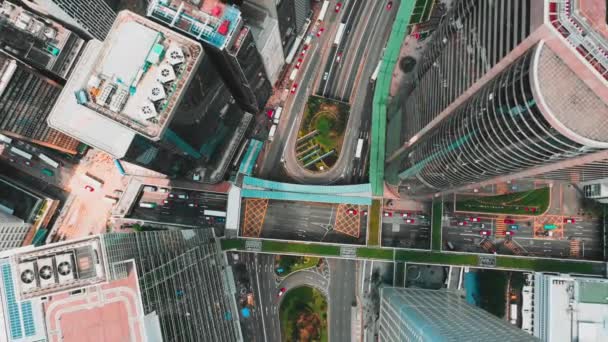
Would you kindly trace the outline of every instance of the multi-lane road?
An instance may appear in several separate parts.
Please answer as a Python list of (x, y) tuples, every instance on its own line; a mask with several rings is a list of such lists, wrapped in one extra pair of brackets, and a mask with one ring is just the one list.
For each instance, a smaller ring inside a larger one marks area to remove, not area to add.
[[(160, 222), (193, 227), (223, 227), (225, 222), (224, 218), (205, 215), (205, 210), (211, 210), (225, 212), (227, 205), (227, 194), (194, 191), (182, 189), (153, 187), (157, 191), (142, 191), (131, 212), (128, 216), (129, 218), (155, 222)], [(142, 203), (153, 204), (154, 207), (141, 207)]]
[(269, 200), (260, 238), (328, 242), (340, 243), (365, 244), (366, 222), (366, 217), (360, 213), (360, 234), (358, 238), (353, 237), (336, 231), (334, 228), (338, 207), (338, 205), (332, 204)]
[(430, 219), (428, 214), (408, 212), (407, 217), (403, 217), (403, 212), (396, 212), (391, 212), (393, 216), (382, 216), (382, 245), (394, 247), (428, 249), (430, 248)]
[[(275, 167), (282, 163), (289, 180), (314, 184), (330, 184), (339, 182), (360, 181), (365, 179), (365, 171), (366, 156), (361, 160), (354, 158), (357, 138), (365, 138), (368, 142), (371, 117), (371, 99), (373, 86), (370, 82), (370, 77), (377, 65), (385, 46), (396, 10), (385, 10), (385, 3), (380, 1), (348, 0), (343, 2), (342, 9), (337, 13), (330, 11), (321, 25), (325, 29), (320, 37), (314, 39), (306, 54), (296, 82), (298, 86), (295, 93), (290, 95), (284, 105), (284, 118), (279, 125), (273, 142), (267, 150), (259, 174), (266, 178), (279, 178), (283, 175), (281, 168)], [(311, 93), (332, 98), (347, 102), (352, 106), (341, 153), (336, 163), (329, 171), (322, 173), (313, 173), (301, 167), (296, 159), (295, 145), (305, 103)], [(339, 23), (345, 23), (344, 34), (339, 44), (333, 44)]]
[(329, 294), (329, 310), (328, 319), (329, 341), (351, 341), (351, 313), (356, 300), (355, 290), (356, 290), (356, 260), (334, 259), (328, 259), (331, 277), (328, 290)]

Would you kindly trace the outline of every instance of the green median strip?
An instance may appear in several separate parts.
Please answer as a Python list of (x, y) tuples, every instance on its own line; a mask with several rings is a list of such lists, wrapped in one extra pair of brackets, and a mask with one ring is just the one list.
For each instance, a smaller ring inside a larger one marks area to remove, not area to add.
[(245, 240), (243, 239), (221, 239), (220, 242), (222, 250), (240, 249), (244, 249), (245, 247)]
[(292, 253), (309, 255), (338, 256), (340, 255), (340, 247), (338, 246), (317, 244), (312, 244), (297, 242), (288, 242), (264, 240), (262, 242), (262, 252), (281, 253)]
[(399, 250), (395, 252), (395, 261), (423, 263), (433, 263), (450, 265), (478, 266), (478, 255), (475, 255), (444, 253), (425, 251)]
[(462, 200), (456, 199), (456, 211), (462, 211), (505, 214), (534, 215), (541, 215), (547, 210), (550, 202), (550, 187), (544, 188), (495, 196), (479, 196), (475, 198)]
[[(424, 250), (400, 250), (388, 248), (355, 247), (357, 259), (377, 259), (391, 261), (450, 265), (479, 267), (479, 255), (471, 254), (444, 253)], [(496, 267), (524, 271), (571, 273), (604, 276), (606, 272), (606, 264), (601, 262), (580, 261), (556, 259), (542, 259), (496, 255)], [(309, 243), (262, 240), (262, 252), (277, 254), (283, 254), (287, 253), (299, 255), (310, 255), (332, 257), (340, 257), (340, 246)], [(221, 241), (222, 250), (245, 250), (245, 239), (229, 239)]]
[(433, 202), (432, 211), (432, 250), (437, 251), (441, 250), (442, 239), (441, 235), (442, 231), (442, 216), (443, 204), (441, 200), (436, 200), (438, 201)]
[(381, 215), (380, 211), (381, 205), (381, 200), (373, 200), (369, 215), (369, 219), (368, 242), (368, 246), (377, 246), (380, 244), (379, 240), (381, 220)]
[(381, 259), (393, 261), (394, 251), (393, 249), (372, 248), (362, 247), (357, 248), (357, 257), (363, 258), (374, 259)]

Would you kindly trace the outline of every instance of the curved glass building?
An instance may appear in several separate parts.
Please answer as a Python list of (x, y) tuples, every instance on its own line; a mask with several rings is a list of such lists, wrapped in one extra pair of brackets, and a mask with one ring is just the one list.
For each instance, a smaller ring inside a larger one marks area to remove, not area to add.
[[(398, 186), (401, 192), (419, 194), (449, 191), (486, 181), (497, 181), (506, 176), (534, 176), (581, 164), (575, 159), (597, 153), (597, 161), (607, 157), (600, 152), (608, 147), (608, 95), (606, 66), (608, 66), (607, 37), (589, 27), (574, 28), (564, 37), (562, 23), (572, 23), (584, 10), (580, 8), (576, 15), (564, 0), (558, 4), (550, 1), (502, 1), (489, 3), (484, 1), (457, 1), (425, 48), (410, 86), (403, 90), (403, 98), (399, 110), (389, 113), (388, 131), (387, 181)], [(596, 51), (596, 55), (589, 61), (590, 51)], [(553, 164), (550, 170), (540, 169)], [(395, 128), (390, 125), (399, 125), (399, 133)], [(595, 46), (585, 48), (585, 43)]]

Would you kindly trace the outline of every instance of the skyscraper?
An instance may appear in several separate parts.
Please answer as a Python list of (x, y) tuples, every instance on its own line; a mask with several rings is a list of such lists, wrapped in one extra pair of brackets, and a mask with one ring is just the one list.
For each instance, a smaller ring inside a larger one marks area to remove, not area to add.
[(53, 104), (57, 100), (62, 88), (58, 83), (48, 78), (17, 60), (0, 51), (0, 132), (12, 137), (29, 141), (33, 143), (67, 153), (76, 154), (79, 141), (50, 127), (46, 121)]
[(442, 290), (433, 290), (410, 288), (383, 288), (380, 293), (381, 301), (380, 305), (379, 334), (380, 341), (387, 342), (418, 341), (488, 341), (509, 341), (518, 342), (535, 340), (532, 336), (483, 310), (469, 304), (458, 294)]
[(601, 29), (600, 19), (589, 11), (590, 2), (577, 2), (578, 8), (572, 8), (568, 2), (522, 0), (497, 2), (457, 1), (431, 38), (411, 76), (411, 84), (402, 89), (402, 100), (388, 116), (387, 131), (387, 181), (405, 192), (428, 193), (445, 191), (485, 181), (497, 181), (501, 177), (517, 174), (528, 177), (543, 173), (541, 167), (556, 164), (558, 169), (572, 166), (572, 158), (594, 154), (596, 160), (605, 159), (598, 151), (608, 148), (608, 82), (608, 31)]
[(72, 0), (22, 0), (25, 4), (34, 9), (43, 13), (47, 13), (52, 16), (68, 24), (78, 28), (92, 37), (99, 40), (103, 41), (108, 33), (117, 14), (102, 0), (88, 0), (84, 1)]
[(27, 234), (30, 232), (31, 224), (25, 222), (20, 218), (4, 212), (0, 208), (0, 251), (6, 250), (18, 247), (22, 245)]
[(159, 320), (163, 341), (195, 341), (204, 336), (204, 340), (222, 342), (242, 341), (234, 292), (234, 280), (219, 247), (208, 230), (182, 230), (180, 231), (163, 231), (132, 233), (114, 233), (102, 235), (108, 263), (114, 266), (110, 271), (110, 278), (122, 278), (124, 271), (123, 265), (134, 259), (139, 276), (145, 315), (153, 314)]
[(112, 233), (52, 244), (35, 248), (29, 246), (0, 253), (0, 313), (5, 319), (0, 320), (0, 339), (8, 341), (81, 341), (84, 333), (110, 341), (126, 340), (133, 341), (210, 341), (225, 342), (242, 341), (239, 324), (232, 276), (218, 245), (207, 232), (198, 230), (125, 233)]
[(202, 43), (206, 52), (214, 63), (217, 71), (222, 77), (226, 85), (235, 99), (242, 109), (251, 113), (256, 113), (260, 111), (272, 93), (272, 86), (268, 79), (262, 58), (256, 48), (249, 28), (245, 25), (239, 9), (234, 6), (229, 6), (216, 1), (200, 1), (196, 5), (190, 2), (181, 0), (162, 1), (154, 0), (149, 3), (148, 16)]
[(38, 68), (62, 79), (66, 79), (74, 64), (84, 44), (84, 40), (74, 33), (53, 20), (40, 16), (8, 1), (4, 1), (0, 6), (0, 48), (7, 53), (34, 67)]
[(94, 40), (88, 43), (75, 72), (69, 80), (49, 118), (50, 125), (116, 157), (172, 177), (191, 177), (202, 182), (215, 183), (222, 180), (226, 169), (247, 129), (252, 116), (241, 111), (233, 102), (229, 94), (212, 67), (200, 44), (150, 20), (127, 11), (121, 11), (105, 43)]

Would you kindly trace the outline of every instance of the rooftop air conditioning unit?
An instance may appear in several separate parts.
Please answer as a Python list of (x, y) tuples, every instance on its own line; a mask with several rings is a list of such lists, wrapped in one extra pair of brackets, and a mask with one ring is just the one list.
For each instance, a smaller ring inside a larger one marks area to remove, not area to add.
[(21, 289), (24, 291), (28, 291), (34, 289), (38, 286), (36, 281), (36, 277), (34, 267), (34, 263), (30, 261), (21, 263), (18, 267), (20, 273)]
[(147, 120), (156, 117), (157, 113), (153, 103), (149, 101), (145, 101), (142, 105), (140, 109), (140, 116), (145, 120)]
[(166, 54), (167, 60), (171, 65), (177, 65), (182, 63), (186, 60), (184, 54), (182, 50), (179, 46), (173, 45), (171, 46), (170, 46)]
[(38, 277), (40, 282), (40, 286), (43, 288), (48, 287), (56, 283), (55, 276), (55, 272), (53, 262), (53, 258), (50, 257), (46, 258), (42, 258), (37, 260), (38, 272)]
[(155, 84), (150, 91), (149, 99), (154, 102), (162, 100), (166, 98), (166, 94), (164, 89), (162, 85), (160, 84)]
[(75, 276), (74, 275), (74, 267), (73, 262), (72, 255), (68, 253), (64, 254), (60, 254), (55, 257), (57, 267), (57, 273), (60, 283), (64, 283), (69, 281), (74, 280)]
[(172, 66), (166, 63), (163, 63), (160, 67), (157, 77), (158, 81), (164, 84), (175, 80), (176, 76)]

